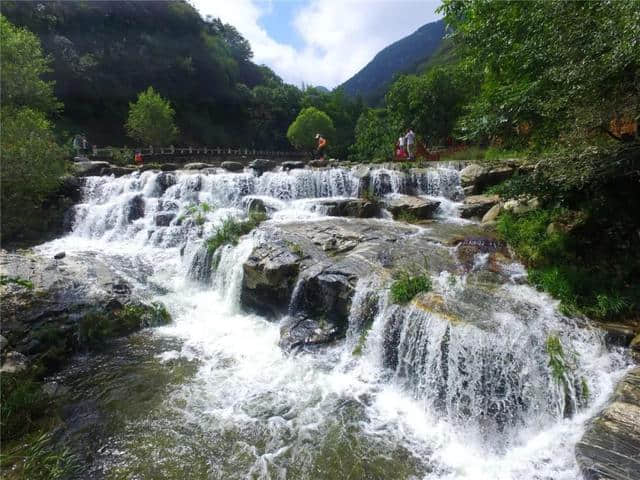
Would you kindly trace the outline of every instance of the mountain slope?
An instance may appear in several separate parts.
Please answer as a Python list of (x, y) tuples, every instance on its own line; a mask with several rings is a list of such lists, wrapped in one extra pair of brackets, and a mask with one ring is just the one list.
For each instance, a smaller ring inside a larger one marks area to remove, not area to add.
[(417, 65), (426, 63), (441, 45), (445, 31), (445, 25), (443, 20), (425, 24), (412, 34), (390, 45), (378, 53), (371, 62), (351, 78), (345, 82), (341, 86), (348, 95), (354, 96), (361, 95), (368, 104), (375, 104), (382, 98), (388, 85), (396, 74), (414, 70)]

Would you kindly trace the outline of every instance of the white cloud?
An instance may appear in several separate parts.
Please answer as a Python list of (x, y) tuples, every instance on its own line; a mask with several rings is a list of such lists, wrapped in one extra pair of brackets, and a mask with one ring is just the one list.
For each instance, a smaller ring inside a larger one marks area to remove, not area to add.
[(421, 26), (438, 18), (434, 11), (441, 2), (437, 0), (311, 0), (301, 5), (290, 28), (295, 28), (302, 41), (302, 46), (298, 48), (275, 41), (259, 23), (259, 19), (271, 10), (272, 2), (285, 0), (191, 0), (203, 16), (211, 15), (235, 26), (243, 36), (249, 40), (253, 50), (255, 63), (265, 63), (286, 81), (298, 85), (302, 83), (335, 87), (349, 78), (367, 64), (381, 49), (411, 33)]

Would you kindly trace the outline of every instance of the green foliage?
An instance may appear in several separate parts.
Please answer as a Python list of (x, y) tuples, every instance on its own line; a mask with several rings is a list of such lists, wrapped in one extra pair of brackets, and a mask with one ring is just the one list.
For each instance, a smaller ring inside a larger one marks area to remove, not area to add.
[(34, 428), (37, 422), (46, 411), (48, 404), (48, 400), (42, 391), (40, 383), (36, 381), (30, 373), (21, 372), (14, 374), (2, 374), (2, 387), (0, 391), (0, 432), (4, 442), (14, 439)]
[(3, 470), (11, 465), (11, 470), (22, 478), (36, 480), (62, 480), (81, 473), (81, 468), (76, 456), (68, 449), (59, 449), (55, 448), (51, 433), (38, 433), (29, 436), (24, 443), (12, 449), (12, 451), (2, 456), (2, 462)]
[(32, 281), (18, 277), (12, 277), (5, 275), (0, 275), (0, 285), (15, 284), (26, 288), (30, 290), (34, 288)]
[(45, 198), (55, 190), (59, 183), (59, 177), (64, 173), (63, 150), (56, 142), (51, 125), (45, 115), (56, 112), (60, 106), (52, 94), (53, 84), (42, 80), (41, 76), (49, 72), (49, 61), (44, 57), (37, 37), (25, 29), (14, 27), (4, 16), (0, 16), (0, 49), (2, 53), (2, 65), (0, 76), (2, 103), (0, 114), (2, 133), (0, 137), (0, 150), (2, 154), (1, 198), (2, 238), (10, 238), (22, 231), (26, 218), (33, 218)]
[(542, 146), (569, 134), (590, 136), (593, 131), (608, 131), (613, 118), (636, 118), (640, 107), (638, 80), (640, 73), (640, 54), (636, 44), (640, 34), (640, 4), (636, 2), (589, 2), (554, 0), (542, 2), (446, 0), (441, 8), (447, 21), (453, 28), (453, 38), (462, 57), (483, 75), (481, 92), (470, 103), (467, 115), (459, 122), (464, 137), (482, 140), (499, 138), (506, 142), (521, 143), (526, 140), (519, 133), (524, 124), (529, 126), (531, 142)]
[(146, 91), (139, 93), (136, 103), (130, 103), (129, 108), (129, 113), (126, 125), (127, 132), (130, 137), (140, 142), (145, 144), (162, 146), (170, 144), (178, 135), (178, 130), (174, 123), (174, 111), (169, 102), (161, 97), (151, 86)]
[(410, 302), (418, 293), (427, 292), (431, 290), (432, 284), (425, 267), (421, 272), (413, 272), (406, 270), (401, 271), (397, 273), (396, 278), (392, 284), (390, 290), (392, 303), (404, 304)]
[(366, 189), (367, 190), (363, 190), (360, 194), (360, 198), (368, 202), (376, 204), (380, 202), (381, 201), (380, 197), (375, 194), (372, 190)]
[(221, 226), (212, 237), (209, 238), (206, 243), (209, 251), (214, 253), (221, 245), (236, 245), (240, 237), (248, 233), (254, 229), (267, 218), (266, 213), (253, 211), (250, 212), (247, 220), (240, 221), (230, 217), (224, 220)]
[(303, 90), (300, 104), (302, 108), (310, 107), (314, 107), (321, 111), (326, 113), (331, 119), (335, 128), (335, 132), (332, 136), (327, 148), (330, 155), (342, 159), (346, 159), (349, 152), (349, 147), (353, 144), (355, 136), (355, 127), (358, 119), (364, 108), (363, 102), (359, 99), (354, 100), (346, 96), (342, 88), (337, 88), (330, 92), (316, 88), (308, 87)]
[(121, 149), (117, 148), (112, 150), (112, 155), (110, 161), (113, 164), (121, 166), (125, 166), (133, 164), (134, 160), (134, 151), (126, 147)]
[(301, 258), (305, 257), (304, 256), (304, 252), (302, 248), (299, 244), (293, 242), (287, 241), (287, 245), (291, 252), (295, 254), (297, 256)]
[(297, 149), (311, 151), (316, 147), (317, 141), (314, 136), (318, 133), (322, 134), (327, 140), (329, 145), (335, 133), (335, 130), (332, 119), (325, 113), (314, 107), (307, 107), (302, 110), (294, 121), (289, 127), (287, 131), (287, 137), (293, 146)]
[(412, 127), (418, 136), (429, 144), (441, 144), (452, 132), (462, 108), (467, 79), (463, 79), (455, 70), (451, 69), (438, 67), (421, 76), (407, 75), (399, 77), (391, 86), (385, 98), (386, 107), (389, 113), (398, 119), (395, 123), (404, 127), (397, 135), (404, 134), (405, 128)]
[(566, 382), (565, 376), (567, 367), (565, 361), (564, 351), (560, 340), (557, 336), (550, 334), (545, 343), (545, 349), (549, 358), (549, 364), (553, 378), (558, 382)]
[(79, 346), (90, 349), (98, 349), (104, 347), (105, 343), (110, 339), (129, 334), (141, 328), (163, 325), (171, 321), (171, 316), (162, 304), (154, 302), (150, 305), (138, 304), (128, 304), (111, 312), (93, 311), (83, 316), (79, 323), (77, 338), (77, 342)]
[(11, 107), (18, 108), (27, 106), (45, 113), (51, 113), (57, 111), (61, 106), (53, 96), (53, 82), (44, 81), (41, 77), (50, 72), (49, 61), (44, 55), (39, 41), (36, 35), (26, 29), (14, 26), (2, 15), (0, 15), (0, 44), (2, 52), (2, 67), (0, 71), (0, 89), (3, 107)]
[(563, 259), (570, 260), (567, 256), (567, 239), (564, 233), (547, 233), (548, 226), (551, 222), (558, 221), (569, 214), (563, 210), (553, 210), (539, 209), (518, 216), (508, 212), (503, 213), (498, 219), (497, 229), (499, 233), (516, 251), (521, 259), (529, 266), (541, 266), (547, 264), (550, 260), (559, 261)]
[(355, 161), (379, 163), (392, 159), (394, 155), (394, 146), (399, 135), (395, 135), (400, 131), (400, 126), (393, 123), (395, 121), (389, 114), (386, 109), (367, 109), (359, 117), (355, 127), (355, 141), (350, 150), (351, 154), (350, 159)]
[[(637, 260), (631, 260), (625, 256), (611, 256), (611, 249), (601, 252), (592, 248), (589, 242), (591, 236), (586, 229), (590, 220), (582, 214), (561, 209), (542, 209), (519, 215), (504, 212), (498, 219), (497, 230), (501, 237), (509, 243), (527, 266), (529, 280), (534, 286), (547, 292), (561, 301), (561, 310), (570, 315), (583, 314), (596, 319), (609, 319), (631, 314), (639, 307), (640, 289), (632, 279), (637, 277)], [(565, 233), (549, 230), (548, 226), (553, 222), (569, 230)]]
[(399, 214), (394, 215), (394, 219), (398, 221), (409, 223), (418, 223), (420, 220), (415, 214), (409, 211), (403, 210), (398, 213)]

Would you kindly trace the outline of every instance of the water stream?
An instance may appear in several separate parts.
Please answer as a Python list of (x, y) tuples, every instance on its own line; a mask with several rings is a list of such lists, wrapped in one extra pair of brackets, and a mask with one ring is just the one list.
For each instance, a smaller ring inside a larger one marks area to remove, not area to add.
[[(388, 281), (374, 277), (360, 279), (353, 300), (346, 339), (312, 354), (287, 355), (279, 348), (280, 324), (243, 311), (239, 302), (242, 266), (263, 233), (259, 230), (243, 237), (237, 246), (222, 247), (218, 267), (211, 276), (195, 270), (203, 241), (229, 216), (243, 217), (249, 199), (260, 198), (271, 212), (271, 223), (320, 219), (322, 213), (313, 208), (314, 198), (355, 197), (363, 187), (378, 195), (412, 192), (441, 201), (438, 224), (457, 223), (456, 206), (463, 197), (456, 168), (431, 169), (411, 174), (381, 169), (372, 172), (370, 184), (363, 186), (355, 170), (338, 169), (268, 172), (259, 177), (249, 173), (147, 172), (119, 177), (89, 177), (71, 234), (38, 247), (41, 252), (93, 252), (126, 277), (141, 295), (166, 303), (174, 319), (170, 325), (144, 331), (118, 342), (105, 354), (80, 357), (58, 379), (73, 388), (68, 426), (61, 440), (83, 453), (84, 478), (135, 479), (580, 479), (572, 451), (587, 421), (602, 405), (627, 365), (622, 353), (606, 349), (601, 334), (583, 322), (561, 316), (551, 298), (517, 282), (507, 282), (486, 293), (471, 275), (454, 277), (446, 271), (433, 281), (435, 291), (458, 308), (464, 323), (458, 324), (436, 314), (388, 302)], [(560, 341), (571, 367), (560, 382), (551, 376), (546, 343), (551, 335)], [(362, 346), (360, 356), (352, 353), (358, 342)], [(523, 272), (515, 265), (514, 277)]]

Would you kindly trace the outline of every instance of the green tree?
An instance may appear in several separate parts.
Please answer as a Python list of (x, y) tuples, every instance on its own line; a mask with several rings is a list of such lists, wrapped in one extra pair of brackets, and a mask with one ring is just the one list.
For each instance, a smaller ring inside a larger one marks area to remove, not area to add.
[(422, 139), (432, 144), (438, 144), (452, 134), (454, 126), (462, 110), (464, 95), (464, 87), (454, 69), (438, 67), (430, 70), (425, 75), (406, 75), (399, 78), (393, 83), (385, 98), (387, 110), (397, 119), (396, 123), (407, 127), (411, 126)]
[(130, 137), (141, 142), (141, 143), (161, 146), (170, 144), (178, 135), (178, 130), (174, 123), (174, 111), (169, 102), (161, 97), (151, 86), (145, 91), (140, 93), (136, 102), (129, 105), (129, 115), (125, 126)]
[[(456, 47), (467, 62), (475, 63), (483, 75), (482, 89), (469, 106), (468, 114), (461, 121), (461, 130), (469, 139), (498, 138), (503, 142), (529, 142), (537, 146), (553, 145), (556, 139), (571, 137), (589, 137), (598, 132), (619, 136), (611, 130), (611, 121), (615, 119), (637, 120), (640, 107), (640, 3), (636, 1), (622, 2), (606, 2), (550, 0), (542, 2), (455, 0), (445, 0), (441, 8), (453, 30)], [(523, 138), (523, 131), (530, 132), (529, 138)]]
[(59, 110), (61, 105), (55, 98), (53, 94), (53, 82), (44, 81), (41, 76), (50, 72), (49, 61), (43, 54), (38, 38), (32, 33), (23, 28), (19, 28), (11, 24), (4, 16), (0, 15), (0, 40), (2, 47), (2, 67), (0, 71), (0, 89), (3, 106), (29, 106), (48, 114)]
[(313, 150), (316, 144), (315, 134), (320, 133), (328, 140), (329, 144), (335, 133), (335, 130), (332, 119), (325, 113), (314, 107), (309, 107), (303, 109), (294, 121), (289, 127), (287, 133), (287, 137), (292, 145), (296, 148), (302, 150)]
[(20, 232), (24, 233), (33, 221), (44, 226), (47, 222), (39, 210), (43, 200), (55, 190), (64, 171), (63, 150), (56, 144), (51, 125), (45, 114), (57, 111), (60, 107), (52, 93), (52, 84), (41, 79), (41, 75), (49, 71), (47, 59), (43, 55), (37, 37), (25, 29), (17, 28), (0, 15), (0, 48), (2, 52), (1, 89), (3, 103), (0, 112), (2, 127), (0, 138), (1, 164), (1, 210), (3, 239), (10, 239)]
[(394, 146), (400, 130), (400, 126), (396, 125), (386, 109), (367, 109), (360, 116), (355, 127), (355, 143), (352, 145), (350, 158), (357, 161), (366, 162), (380, 162), (392, 159), (394, 154)]

